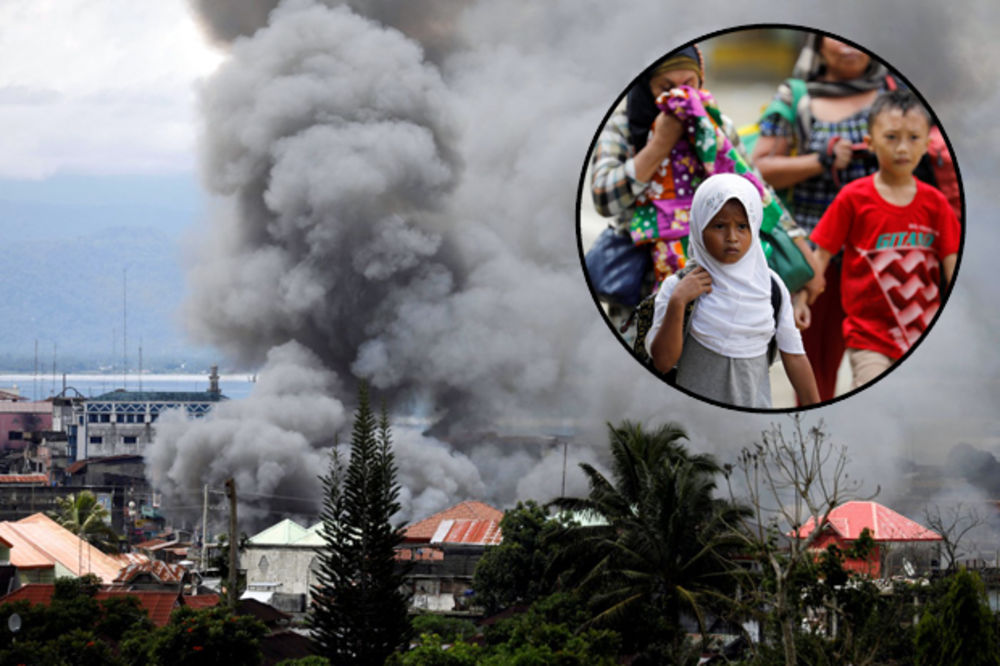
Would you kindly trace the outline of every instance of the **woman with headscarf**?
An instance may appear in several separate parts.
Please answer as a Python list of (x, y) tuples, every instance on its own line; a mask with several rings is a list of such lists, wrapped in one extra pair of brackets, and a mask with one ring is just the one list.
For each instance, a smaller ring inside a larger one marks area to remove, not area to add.
[[(750, 180), (735, 174), (717, 174), (705, 179), (696, 189), (692, 203), (688, 249), (694, 269), (667, 277), (657, 293), (652, 325), (646, 338), (647, 350), (657, 369), (665, 373), (676, 365), (676, 385), (702, 397), (728, 405), (752, 408), (771, 408), (769, 347), (773, 337), (790, 381), (802, 405), (818, 402), (816, 385), (794, 321), (790, 294), (780, 279), (768, 266), (758, 237), (764, 212), (760, 193)], [(771, 295), (775, 285), (781, 293), (777, 310)]]
[[(653, 268), (644, 287), (646, 293), (684, 265), (687, 240), (687, 208), (671, 210), (671, 228), (664, 233), (640, 238), (636, 228), (656, 226), (657, 213), (651, 203), (666, 196), (676, 196), (678, 200), (690, 201), (696, 184), (707, 175), (694, 158), (687, 127), (676, 115), (664, 111), (656, 102), (666, 92), (681, 89), (702, 89), (704, 85), (704, 69), (701, 53), (694, 44), (670, 54), (642, 75), (628, 93), (625, 104), (611, 114), (596, 143), (591, 164), (592, 177), (591, 188), (595, 210), (603, 216), (616, 218), (611, 225), (616, 232), (623, 235), (631, 234), (636, 243), (648, 247), (653, 257)], [(804, 234), (785, 213), (780, 222), (803, 253), (812, 259)], [(744, 155), (736, 129), (727, 117), (720, 114), (719, 119), (722, 131), (734, 149)], [(611, 321), (620, 322), (628, 312), (616, 303), (607, 303)], [(640, 300), (638, 293), (632, 302)]]
[[(861, 148), (867, 133), (867, 111), (880, 92), (892, 85), (886, 67), (859, 49), (828, 36), (813, 33), (808, 39), (793, 70), (793, 78), (805, 80), (807, 93), (795, 105), (795, 123), (790, 123), (777, 112), (760, 120), (760, 134), (751, 159), (765, 180), (776, 189), (794, 188), (786, 198), (789, 210), (799, 226), (810, 234), (843, 184), (871, 174), (878, 166)], [(824, 278), (826, 290), (811, 303), (811, 323), (803, 333), (804, 346), (814, 370), (822, 401), (834, 398), (838, 370), (844, 353), (839, 261), (831, 261)], [(776, 97), (790, 107), (793, 103), (793, 91), (787, 82), (779, 87)]]

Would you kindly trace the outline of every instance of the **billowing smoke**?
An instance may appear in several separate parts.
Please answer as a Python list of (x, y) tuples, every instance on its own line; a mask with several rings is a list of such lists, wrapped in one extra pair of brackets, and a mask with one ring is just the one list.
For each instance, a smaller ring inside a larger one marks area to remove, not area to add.
[[(318, 487), (295, 470), (321, 465), (332, 436), (346, 421), (357, 378), (365, 378), (399, 410), (436, 420), (435, 438), (400, 428), (395, 438), (407, 503), (414, 518), (467, 497), (508, 504), (518, 496), (546, 500), (560, 491), (564, 458), (558, 443), (510, 446), (507, 438), (469, 440), (460, 434), (485, 431), (576, 432), (568, 453), (567, 493), (585, 490), (575, 462), (595, 459), (606, 446), (603, 421), (679, 419), (692, 433), (692, 446), (713, 449), (727, 460), (773, 419), (709, 407), (663, 386), (629, 358), (597, 315), (580, 273), (574, 227), (576, 188), (588, 145), (608, 106), (637, 72), (669, 48), (740, 21), (776, 20), (824, 27), (869, 46), (904, 73), (933, 104), (957, 151), (969, 199), (969, 237), (981, 232), (974, 220), (987, 212), (976, 194), (988, 156), (977, 153), (968, 106), (995, 108), (995, 88), (973, 87), (972, 63), (999, 59), (986, 33), (973, 49), (956, 48), (968, 28), (933, 2), (918, 8), (924, 28), (888, 42), (881, 22), (895, 11), (914, 11), (912, 2), (887, 2), (845, 16), (824, 4), (775, 3), (773, 17), (726, 3), (633, 3), (628, 8), (597, 2), (501, 3), (419, 2), (420, 11), (395, 11), (385, 2), (193, 2), (217, 39), (231, 43), (229, 60), (202, 90), (204, 181), (218, 202), (192, 263), (187, 314), (193, 333), (250, 367), (265, 363), (258, 389), (283, 368), (296, 401), (328, 399), (331, 412), (318, 432), (261, 406), (241, 413), (274, 424), (281, 436), (243, 440), (240, 407), (229, 405), (203, 421), (161, 428), (148, 466), (151, 479), (171, 497), (235, 474), (251, 493), (281, 495), (286, 485), (310, 491)], [(898, 456), (936, 448), (962, 416), (939, 395), (966, 397), (974, 415), (986, 413), (986, 391), (968, 391), (959, 374), (973, 368), (996, 384), (996, 361), (972, 366), (964, 355), (969, 348), (983, 348), (993, 336), (971, 316), (993, 292), (958, 290), (932, 334), (901, 369), (860, 396), (825, 409), (822, 416), (870, 477), (892, 469)], [(284, 460), (284, 441), (303, 442), (281, 480), (258, 473), (273, 460)], [(990, 268), (967, 256), (961, 267), (960, 286)], [(996, 429), (982, 424), (972, 436), (998, 441)], [(278, 399), (282, 392), (269, 389), (247, 401)], [(949, 100), (962, 89), (961, 107)], [(193, 460), (178, 461), (190, 446)]]
[(252, 393), (248, 399), (220, 403), (208, 418), (193, 428), (182, 412), (165, 412), (158, 422), (156, 442), (147, 455), (147, 464), (154, 482), (164, 493), (169, 502), (193, 509), (199, 505), (203, 482), (221, 490), (222, 481), (231, 476), (235, 479), (242, 517), (253, 523), (272, 512), (308, 516), (317, 512), (320, 493), (319, 475), (328, 467), (329, 459), (323, 447), (332, 447), (336, 433), (341, 430), (348, 416), (344, 407), (334, 396), (338, 391), (338, 379), (325, 369), (314, 354), (297, 343), (292, 342), (271, 349)]

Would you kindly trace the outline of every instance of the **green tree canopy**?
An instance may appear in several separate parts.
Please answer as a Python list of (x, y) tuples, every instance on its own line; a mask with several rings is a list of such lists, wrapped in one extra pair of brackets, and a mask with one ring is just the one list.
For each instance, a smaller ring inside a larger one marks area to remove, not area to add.
[(476, 604), (483, 607), (488, 616), (516, 603), (528, 604), (553, 591), (551, 564), (554, 554), (551, 538), (561, 530), (561, 523), (549, 515), (548, 511), (533, 500), (517, 503), (515, 508), (505, 512), (500, 524), (503, 539), (499, 545), (489, 547), (477, 564), (473, 581)]
[[(595, 524), (570, 526), (562, 537), (561, 559), (575, 571), (565, 580), (589, 595), (596, 614), (592, 622), (621, 628), (628, 641), (653, 641), (652, 633), (670, 632), (673, 652), (679, 652), (683, 636), (680, 626), (681, 613), (689, 613), (700, 621), (707, 607), (719, 608), (734, 587), (732, 553), (736, 546), (730, 527), (747, 509), (715, 496), (716, 476), (722, 471), (712, 456), (690, 453), (680, 441), (687, 436), (679, 425), (668, 424), (650, 431), (627, 421), (618, 426), (609, 425), (612, 465), (610, 479), (589, 464), (581, 464), (591, 487), (586, 498), (560, 498), (552, 503), (565, 510), (578, 511), (600, 519)], [(660, 625), (641, 632), (629, 631), (660, 621)]]
[(917, 627), (916, 636), (916, 665), (929, 666), (933, 664), (961, 664), (965, 666), (994, 666), (1000, 663), (998, 652), (995, 620), (986, 599), (984, 586), (978, 575), (961, 568), (951, 576), (951, 582), (946, 595), (927, 607)]
[(98, 500), (95, 494), (87, 489), (78, 493), (56, 498), (57, 510), (49, 515), (63, 527), (105, 552), (116, 554), (119, 550), (119, 538), (110, 525), (110, 513)]
[(321, 518), (323, 525), (320, 532), (327, 545), (320, 551), (318, 581), (313, 590), (313, 605), (309, 620), (322, 651), (333, 663), (383, 664), (389, 655), (408, 640), (410, 628), (407, 614), (409, 602), (401, 590), (405, 578), (395, 559), (395, 549), (402, 541), (402, 530), (391, 525), (390, 518), (400, 510), (399, 492), (388, 417), (384, 410), (378, 424), (370, 405), (367, 385), (361, 382), (353, 427), (349, 462), (345, 467), (334, 449), (328, 474), (323, 477), (325, 497)]

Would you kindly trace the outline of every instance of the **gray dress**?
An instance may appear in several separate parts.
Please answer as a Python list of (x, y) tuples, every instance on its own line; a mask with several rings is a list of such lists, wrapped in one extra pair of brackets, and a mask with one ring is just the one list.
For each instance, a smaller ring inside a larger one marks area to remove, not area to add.
[(688, 332), (684, 338), (682, 353), (677, 364), (676, 384), (696, 395), (726, 404), (742, 407), (767, 409), (772, 407), (770, 388), (769, 367), (766, 353), (754, 358), (732, 358), (721, 355), (703, 346)]

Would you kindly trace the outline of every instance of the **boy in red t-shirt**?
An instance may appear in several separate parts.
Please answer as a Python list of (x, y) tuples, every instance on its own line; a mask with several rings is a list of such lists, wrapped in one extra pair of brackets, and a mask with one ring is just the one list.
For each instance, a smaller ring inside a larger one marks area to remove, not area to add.
[(843, 331), (852, 370), (854, 388), (867, 384), (897, 361), (924, 332), (941, 304), (941, 289), (951, 283), (961, 239), (960, 223), (942, 193), (911, 175), (927, 148), (931, 117), (912, 93), (898, 89), (881, 95), (870, 109), (866, 142), (878, 161), (877, 173), (850, 183), (841, 190), (812, 233), (822, 274), (832, 256), (843, 248), (842, 301), (846, 316)]

